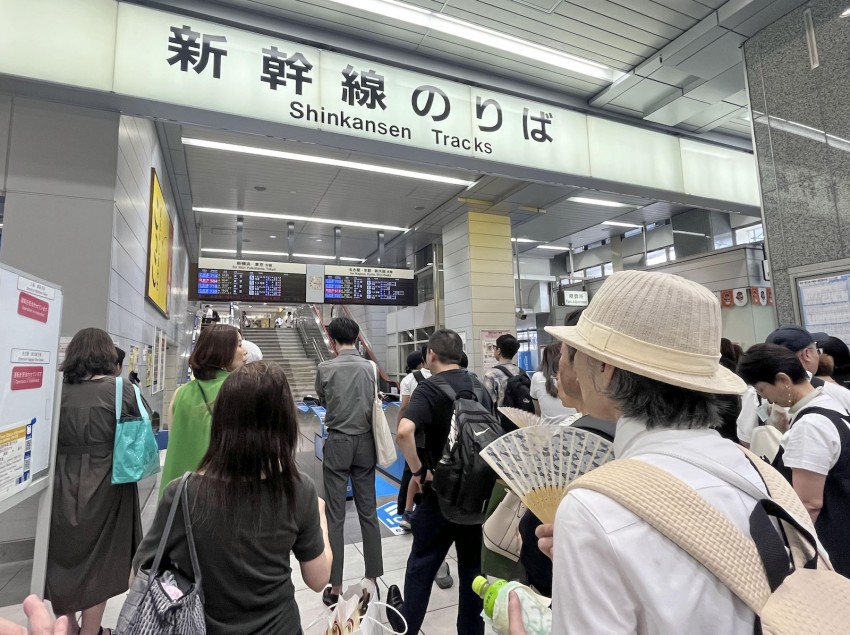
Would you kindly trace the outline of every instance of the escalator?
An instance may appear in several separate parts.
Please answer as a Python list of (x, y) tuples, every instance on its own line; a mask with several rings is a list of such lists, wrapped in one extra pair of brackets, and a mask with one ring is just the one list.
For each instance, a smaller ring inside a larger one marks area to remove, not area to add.
[[(327, 437), (327, 430), (324, 425), (325, 409), (315, 400), (308, 397), (297, 403), (300, 436), (298, 459), (300, 469), (312, 477), (319, 490), (319, 495), (323, 494), (321, 466), (324, 442)], [(336, 354), (333, 342), (327, 333), (322, 316), (321, 308), (315, 305), (302, 305), (294, 312), (296, 328), (307, 356), (315, 360), (317, 364), (334, 358)], [(357, 348), (365, 358), (376, 362), (379, 374), (379, 390), (388, 396), (383, 401), (384, 410), (392, 435), (396, 437), (398, 418), (398, 383), (388, 377), (377, 361), (367, 338), (361, 332), (356, 343)], [(397, 459), (395, 463), (386, 468), (378, 466), (379, 471), (396, 481), (400, 481), (404, 463), (401, 451), (397, 449)], [(340, 307), (345, 317), (352, 317), (347, 307)], [(349, 484), (348, 496), (351, 496)]]

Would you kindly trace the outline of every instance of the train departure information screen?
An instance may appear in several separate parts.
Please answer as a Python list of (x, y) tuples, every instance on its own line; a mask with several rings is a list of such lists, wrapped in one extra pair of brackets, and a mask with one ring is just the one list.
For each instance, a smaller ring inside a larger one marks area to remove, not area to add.
[(341, 304), (363, 304), (409, 306), (417, 304), (415, 279), (412, 271), (363, 267), (326, 266), (324, 281), (324, 298), (326, 303)]
[(273, 266), (275, 270), (266, 270), (218, 268), (204, 267), (199, 263), (197, 278), (198, 299), (216, 301), (249, 301), (295, 303), (306, 301), (306, 271), (300, 271), (304, 266), (285, 263), (240, 263), (246, 266), (264, 264)]

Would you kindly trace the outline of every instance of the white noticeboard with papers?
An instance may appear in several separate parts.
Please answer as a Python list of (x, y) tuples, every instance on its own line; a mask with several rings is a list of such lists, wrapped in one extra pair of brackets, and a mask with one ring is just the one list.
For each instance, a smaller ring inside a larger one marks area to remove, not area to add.
[(0, 349), (0, 522), (3, 513), (32, 496), (40, 496), (33, 570), (33, 591), (42, 593), (49, 524), (53, 474), (55, 459), (61, 379), (59, 373), (59, 343), (63, 295), (59, 287), (18, 271), (0, 266)]

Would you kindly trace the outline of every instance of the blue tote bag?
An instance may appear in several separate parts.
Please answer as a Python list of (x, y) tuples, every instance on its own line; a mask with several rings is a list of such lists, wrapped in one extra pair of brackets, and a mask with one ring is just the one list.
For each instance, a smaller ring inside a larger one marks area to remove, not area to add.
[(137, 482), (160, 471), (159, 451), (150, 417), (144, 405), (139, 388), (134, 385), (133, 387), (141, 417), (122, 421), (123, 381), (122, 377), (116, 377), (116, 428), (113, 457), (112, 484), (124, 484)]

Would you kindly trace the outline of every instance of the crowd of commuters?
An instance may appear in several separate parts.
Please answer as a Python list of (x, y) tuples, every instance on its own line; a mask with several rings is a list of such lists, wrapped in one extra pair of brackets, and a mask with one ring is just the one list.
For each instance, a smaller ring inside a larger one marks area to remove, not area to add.
[[(212, 323), (203, 330), (189, 362), (195, 378), (175, 392), (159, 505), (150, 531), (142, 538), (137, 485), (110, 484), (119, 352), (105, 331), (84, 328), (71, 340), (63, 366), (64, 381), (45, 597), (62, 619), (43, 632), (99, 635), (106, 600), (126, 591), (131, 574), (150, 566), (164, 532), (180, 478), (187, 471), (192, 527), (204, 584), (206, 625), (209, 633), (300, 633), (302, 620), (294, 596), (289, 555), (296, 556), (304, 582), (332, 607), (342, 594), (346, 486), (350, 481), (363, 539), (365, 572), (360, 606), (379, 598), (377, 579), (383, 575), (382, 542), (376, 511), (373, 403), (378, 390), (378, 369), (355, 349), (360, 327), (342, 316), (327, 326), (338, 356), (319, 365), (315, 388), (327, 410), (323, 468), (324, 502), (295, 464), (298, 430), (292, 394), (281, 366), (248, 360), (238, 328)], [(698, 284), (665, 273), (623, 272), (610, 276), (587, 308), (568, 316), (565, 326), (545, 328), (556, 341), (544, 349), (539, 370), (530, 379), (531, 402), (542, 422), (580, 427), (613, 441), (614, 457), (647, 463), (688, 486), (739, 531), (749, 536), (756, 508), (771, 494), (752, 456), (744, 453), (759, 429), (775, 429), (778, 441), (771, 463), (787, 480), (813, 528), (835, 571), (850, 578), (850, 413), (850, 353), (839, 339), (793, 326), (781, 327), (747, 351), (721, 336), (720, 306), (713, 294)], [(518, 578), (553, 600), (553, 633), (753, 633), (758, 619), (751, 606), (647, 518), (610, 495), (577, 486), (566, 495), (551, 526), (527, 511), (519, 524)], [(458, 570), (457, 633), (483, 635), (482, 600), (472, 589), (472, 580), (482, 572), (482, 525), (457, 523), (445, 516), (432, 481), (451, 431), (455, 405), (446, 392), (477, 401), (494, 416), (513, 378), (525, 374), (513, 361), (520, 347), (515, 337), (505, 334), (496, 341), (495, 364), (480, 380), (468, 370), (461, 337), (443, 328), (407, 360), (408, 374), (402, 382), (397, 441), (406, 462), (406, 481), (399, 491), (398, 510), (412, 537), (403, 590), (391, 585), (386, 600), (403, 615), (409, 633), (418, 633), (427, 612), (433, 583), (447, 574), (446, 556), (454, 544)], [(167, 558), (183, 571), (193, 571), (182, 522), (177, 521), (166, 541)], [(142, 407), (128, 381), (121, 395), (123, 413), (137, 418)], [(43, 605), (29, 597), (25, 609), (35, 622), (44, 619)], [(515, 601), (510, 635), (525, 635)], [(404, 633), (404, 623), (387, 611), (390, 627)], [(649, 495), (657, 506), (664, 492)]]

